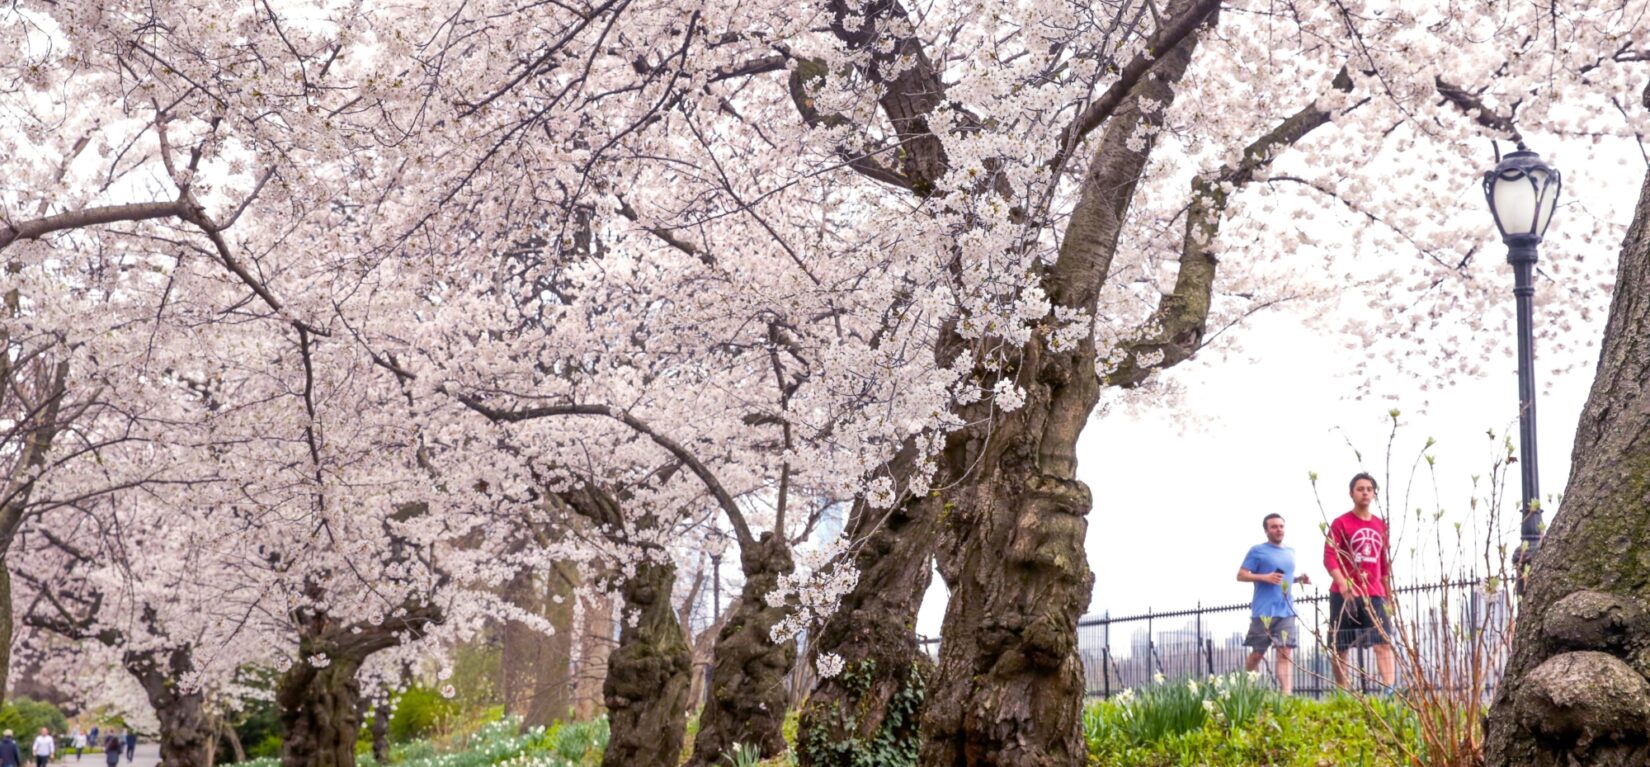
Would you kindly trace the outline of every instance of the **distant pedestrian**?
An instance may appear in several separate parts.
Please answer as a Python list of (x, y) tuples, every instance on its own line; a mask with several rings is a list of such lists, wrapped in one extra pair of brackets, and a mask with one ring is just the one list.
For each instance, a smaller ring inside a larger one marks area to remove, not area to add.
[(102, 746), (106, 756), (106, 767), (115, 767), (119, 762), (123, 747), (123, 742), (115, 733), (110, 733), (104, 739)]
[(125, 751), (126, 761), (129, 763), (133, 761), (138, 740), (137, 734), (129, 728), (125, 732)]
[(1388, 529), (1385, 522), (1370, 511), (1378, 490), (1374, 477), (1361, 471), (1349, 482), (1349, 491), (1354, 507), (1331, 522), (1324, 548), (1324, 564), (1333, 580), (1330, 598), (1331, 626), (1335, 682), (1342, 689), (1348, 688), (1347, 650), (1352, 647), (1373, 647), (1380, 683), (1389, 691), (1395, 682), (1395, 662), (1390, 640), (1392, 632), (1386, 599), (1390, 592), (1391, 571), (1388, 550)]
[(91, 747), (95, 748), (99, 747), (100, 742), (99, 738), (100, 732), (100, 728), (95, 724), (90, 730), (88, 737), (88, 743)]
[(13, 730), (7, 729), (0, 738), (0, 767), (22, 767), (22, 758), (19, 746), (15, 740)]
[(32, 745), (32, 751), (35, 758), (36, 767), (46, 767), (55, 753), (56, 745), (54, 737), (50, 735), (47, 728), (41, 727)]
[(71, 745), (74, 749), (78, 761), (82, 758), (84, 749), (87, 745), (87, 736), (77, 727), (71, 732)]
[(1237, 574), (1237, 580), (1254, 584), (1250, 627), (1244, 643), (1251, 651), (1245, 662), (1246, 670), (1252, 672), (1258, 669), (1269, 648), (1274, 650), (1274, 669), (1281, 692), (1286, 696), (1292, 693), (1293, 672), (1292, 652), (1298, 645), (1296, 615), (1290, 590), (1291, 584), (1311, 582), (1306, 575), (1295, 576), (1296, 562), (1294, 549), (1283, 545), (1285, 522), (1281, 514), (1271, 513), (1262, 519), (1267, 541), (1249, 548)]

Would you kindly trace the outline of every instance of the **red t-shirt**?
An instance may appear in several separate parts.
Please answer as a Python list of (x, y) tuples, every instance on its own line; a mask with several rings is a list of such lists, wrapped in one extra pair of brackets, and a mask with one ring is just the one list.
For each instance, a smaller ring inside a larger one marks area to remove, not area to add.
[[(1324, 549), (1324, 565), (1329, 571), (1339, 570), (1361, 588), (1367, 596), (1386, 597), (1386, 580), (1390, 573), (1387, 527), (1383, 520), (1372, 514), (1368, 520), (1363, 520), (1350, 510), (1334, 520), (1330, 526)], [(1331, 585), (1331, 592), (1340, 592), (1339, 584)]]

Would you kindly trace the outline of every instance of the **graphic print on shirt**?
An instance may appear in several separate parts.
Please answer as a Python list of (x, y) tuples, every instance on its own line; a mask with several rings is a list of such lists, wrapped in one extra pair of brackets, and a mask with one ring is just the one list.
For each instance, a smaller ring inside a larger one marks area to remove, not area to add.
[(1352, 535), (1350, 543), (1352, 548), (1356, 565), (1361, 565), (1367, 562), (1380, 562), (1384, 542), (1381, 534), (1376, 528), (1368, 527), (1356, 530)]

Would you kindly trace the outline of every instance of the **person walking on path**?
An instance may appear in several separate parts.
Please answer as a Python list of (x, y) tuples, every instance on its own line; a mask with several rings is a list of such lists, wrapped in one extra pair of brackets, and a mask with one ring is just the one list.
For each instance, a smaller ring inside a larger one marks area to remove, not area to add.
[(91, 748), (96, 748), (100, 747), (100, 741), (99, 739), (100, 729), (95, 723), (90, 730), (87, 741)]
[(0, 767), (21, 767), (22, 763), (21, 752), (12, 730), (6, 729), (0, 739)]
[(1324, 564), (1332, 579), (1330, 606), (1335, 683), (1344, 690), (1348, 688), (1347, 650), (1352, 647), (1373, 647), (1379, 679), (1384, 690), (1390, 690), (1395, 682), (1395, 664), (1390, 639), (1392, 635), (1387, 599), (1391, 591), (1388, 526), (1370, 510), (1378, 491), (1374, 477), (1361, 471), (1348, 483), (1353, 508), (1335, 519), (1330, 525), (1324, 547)]
[(1244, 644), (1252, 649), (1245, 662), (1245, 671), (1254, 672), (1259, 668), (1269, 647), (1274, 650), (1274, 669), (1280, 690), (1285, 696), (1292, 693), (1293, 674), (1292, 653), (1298, 642), (1296, 615), (1290, 590), (1292, 584), (1309, 584), (1307, 575), (1295, 575), (1296, 561), (1294, 549), (1283, 545), (1285, 521), (1281, 514), (1273, 513), (1262, 519), (1267, 541), (1250, 548), (1238, 570), (1237, 581), (1254, 584), (1250, 626)]
[(49, 732), (47, 728), (41, 727), (32, 745), (32, 752), (35, 758), (36, 767), (45, 767), (55, 754), (56, 745), (55, 738)]
[(111, 731), (104, 739), (102, 746), (106, 756), (106, 767), (117, 767), (123, 750), (123, 740)]
[(125, 731), (124, 741), (126, 761), (129, 763), (133, 761), (138, 741), (138, 735), (128, 727)]
[(85, 748), (87, 744), (87, 736), (77, 727), (71, 732), (71, 745), (75, 751), (77, 762), (81, 759)]

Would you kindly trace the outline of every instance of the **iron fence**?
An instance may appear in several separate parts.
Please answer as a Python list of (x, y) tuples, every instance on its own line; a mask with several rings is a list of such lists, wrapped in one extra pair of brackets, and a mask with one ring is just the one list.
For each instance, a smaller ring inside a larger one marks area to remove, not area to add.
[[(1200, 602), (1195, 608), (1118, 616), (1085, 617), (1078, 625), (1079, 653), (1083, 660), (1088, 695), (1104, 697), (1159, 681), (1196, 679), (1243, 670), (1250, 649), (1242, 644), (1251, 618), (1249, 603), (1204, 606)], [(1511, 595), (1495, 579), (1462, 578), (1400, 587), (1388, 602), (1393, 618), (1393, 648), (1408, 660), (1397, 664), (1399, 687), (1418, 683), (1406, 677), (1418, 671), (1429, 678), (1424, 683), (1480, 688), (1486, 696), (1493, 694), (1510, 644), (1514, 607)], [(1329, 595), (1326, 591), (1294, 598), (1301, 646), (1294, 651), (1293, 692), (1318, 698), (1334, 689), (1329, 619)], [(1349, 650), (1348, 661), (1354, 683), (1367, 693), (1377, 685), (1374, 652), (1364, 648)], [(937, 657), (940, 639), (925, 639), (924, 648)], [(1275, 681), (1268, 652), (1261, 670)]]

